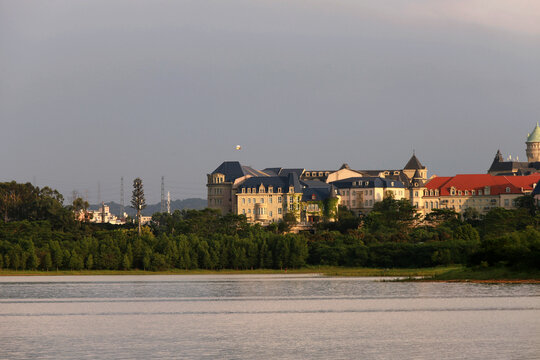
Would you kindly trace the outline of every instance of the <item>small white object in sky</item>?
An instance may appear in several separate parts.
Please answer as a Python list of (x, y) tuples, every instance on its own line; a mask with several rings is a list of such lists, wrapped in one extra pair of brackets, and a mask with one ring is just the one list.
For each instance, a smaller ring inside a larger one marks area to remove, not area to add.
[(241, 148), (241, 145), (236, 145), (235, 149), (237, 150), (241, 150), (242, 146)]

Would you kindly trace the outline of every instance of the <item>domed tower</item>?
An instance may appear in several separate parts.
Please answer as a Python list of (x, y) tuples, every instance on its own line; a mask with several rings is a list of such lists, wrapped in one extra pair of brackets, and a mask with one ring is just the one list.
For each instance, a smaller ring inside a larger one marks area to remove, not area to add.
[(532, 133), (529, 134), (526, 143), (526, 154), (529, 162), (540, 162), (540, 127), (538, 122)]

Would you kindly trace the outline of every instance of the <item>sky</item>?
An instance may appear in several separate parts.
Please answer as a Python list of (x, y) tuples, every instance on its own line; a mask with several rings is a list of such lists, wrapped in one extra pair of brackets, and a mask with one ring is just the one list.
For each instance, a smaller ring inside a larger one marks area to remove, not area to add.
[(128, 204), (134, 177), (142, 178), (148, 203), (159, 202), (162, 176), (173, 200), (194, 197), (206, 198), (206, 176), (226, 160), (237, 160), (258, 169), (269, 167), (297, 167), (309, 169), (337, 169), (346, 162), (354, 169), (401, 169), (414, 151), (431, 175), (448, 176), (460, 173), (486, 173), (497, 151), (525, 161), (525, 140), (540, 118), (540, 1), (534, 0), (195, 0), (50, 0), (46, 1), (0, 0), (0, 181), (29, 182), (58, 189), (69, 200), (74, 189), (96, 204), (99, 184), (101, 201), (120, 201), (120, 177), (124, 178), (125, 200)]

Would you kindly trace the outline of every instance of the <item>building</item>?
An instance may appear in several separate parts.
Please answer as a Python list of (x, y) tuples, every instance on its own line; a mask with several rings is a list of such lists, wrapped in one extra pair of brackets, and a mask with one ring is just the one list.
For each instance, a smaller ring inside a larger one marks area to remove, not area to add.
[(530, 194), (534, 197), (536, 205), (539, 206), (540, 206), (540, 180), (536, 185), (532, 193)]
[(513, 159), (510, 157), (505, 161), (501, 152), (498, 150), (492, 163), (488, 170), (488, 174), (495, 175), (528, 175), (540, 172), (540, 127), (538, 123), (531, 133), (527, 135), (526, 143), (526, 148), (527, 162), (520, 162), (518, 158)]
[(111, 224), (120, 225), (125, 224), (125, 220), (127, 216), (126, 212), (123, 214), (123, 218), (118, 218), (115, 214), (110, 213), (110, 209), (108, 205), (103, 204), (96, 210), (81, 210), (78, 215), (78, 221), (86, 220), (90, 222), (97, 223), (107, 223)]
[(236, 213), (236, 188), (244, 181), (252, 176), (263, 177), (270, 176), (264, 172), (254, 169), (248, 166), (243, 166), (237, 161), (225, 161), (210, 174), (207, 175), (208, 203), (208, 208), (219, 209), (223, 215), (231, 212)]
[(407, 198), (407, 190), (402, 182), (398, 180), (390, 179), (379, 177), (355, 177), (336, 181), (330, 183), (337, 188), (337, 192), (340, 196), (341, 200), (341, 205), (357, 214), (364, 213), (371, 211), (375, 203), (381, 201), (385, 198), (391, 196), (397, 200)]
[(208, 207), (219, 210), (223, 214), (229, 213), (245, 215), (251, 222), (266, 224), (282, 220), (286, 212), (293, 212), (298, 221), (308, 223), (318, 221), (323, 218), (332, 220), (337, 213), (332, 210), (340, 204), (357, 213), (365, 213), (370, 211), (375, 203), (391, 195), (398, 199), (410, 199), (415, 203), (419, 204), (423, 187), (427, 181), (427, 170), (413, 154), (403, 169), (379, 170), (353, 170), (345, 163), (337, 170), (307, 170), (303, 168), (291, 168), (273, 167), (258, 170), (242, 165), (237, 161), (225, 161), (211, 173), (207, 175)]
[(422, 197), (419, 201), (417, 206), (420, 213), (425, 215), (435, 209), (452, 209), (459, 213), (463, 212), (468, 208), (475, 209), (479, 214), (486, 213), (496, 207), (500, 207), (508, 209), (512, 209), (516, 207), (515, 201), (518, 197), (532, 193), (540, 179), (540, 173), (523, 176), (496, 176), (488, 174), (462, 174), (451, 177), (437, 177), (427, 182), (422, 190), (423, 192)]

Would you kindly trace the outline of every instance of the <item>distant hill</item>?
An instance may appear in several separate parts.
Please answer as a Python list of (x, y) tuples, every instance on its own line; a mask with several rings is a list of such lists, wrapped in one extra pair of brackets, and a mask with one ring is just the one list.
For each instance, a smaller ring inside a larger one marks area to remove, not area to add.
[[(199, 198), (188, 198), (190, 199), (177, 200), (171, 201), (171, 213), (176, 210), (180, 210), (189, 209), (199, 210), (203, 209), (207, 207), (207, 200)], [(156, 204), (148, 204), (142, 212), (143, 216), (150, 216), (156, 212), (160, 212), (161, 207), (160, 202)], [(106, 202), (105, 204), (109, 206), (111, 213), (120, 217), (121, 205), (115, 202)], [(126, 205), (124, 210), (128, 215), (132, 216), (136, 215), (136, 211), (128, 205)], [(90, 210), (97, 210), (100, 205), (90, 205)]]

